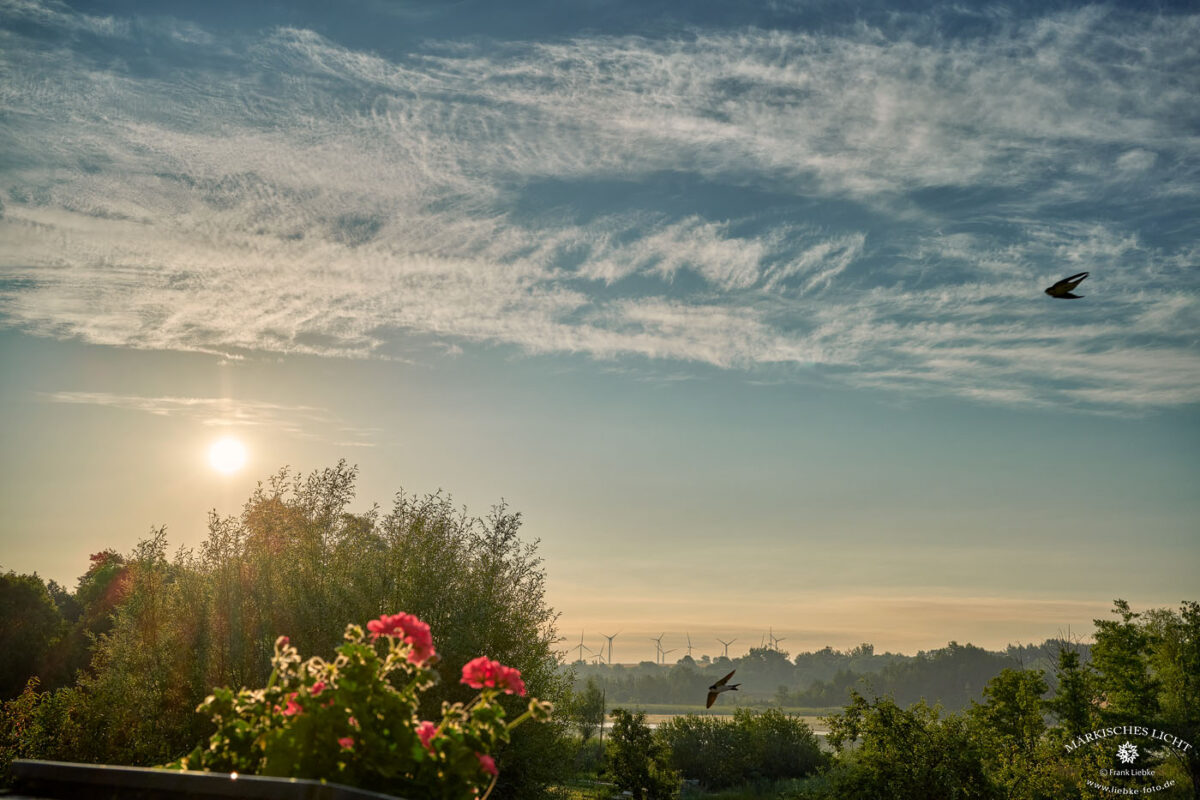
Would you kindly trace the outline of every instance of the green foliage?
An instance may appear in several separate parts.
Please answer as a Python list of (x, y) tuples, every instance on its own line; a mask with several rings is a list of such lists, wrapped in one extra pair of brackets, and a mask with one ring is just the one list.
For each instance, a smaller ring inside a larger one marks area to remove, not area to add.
[(843, 713), (826, 719), (829, 729), (828, 741), (839, 757), (829, 774), (830, 796), (846, 800), (876, 800), (880, 798), (921, 798), (925, 800), (968, 800), (994, 797), (991, 784), (984, 772), (980, 756), (963, 717), (952, 715), (941, 718), (937, 710), (920, 701), (906, 710), (887, 697), (870, 701), (854, 692)]
[(812, 774), (825, 762), (816, 737), (802, 720), (773, 709), (758, 713), (748, 709), (737, 709), (732, 720), (712, 716), (688, 715), (675, 717), (658, 728), (654, 734), (663, 741), (670, 753), (670, 763), (684, 778), (697, 781), (706, 788), (719, 789), (745, 784), (804, 777)]
[(35, 723), (37, 707), (47, 694), (37, 692), (40, 680), (36, 677), (30, 677), (20, 695), (4, 702), (0, 710), (0, 775), (8, 776), (9, 767), (14, 759), (28, 757), (34, 753), (34, 737), (32, 729)]
[(1098, 721), (1092, 672), (1080, 663), (1079, 653), (1064, 646), (1059, 653), (1056, 667), (1057, 687), (1053, 698), (1046, 702), (1046, 706), (1058, 720), (1067, 738), (1073, 739), (1094, 728)]
[(706, 790), (696, 787), (685, 785), (680, 794), (681, 800), (818, 800), (827, 796), (828, 782), (820, 775), (807, 778), (764, 782), (747, 783), (721, 790)]
[(731, 722), (717, 717), (689, 714), (674, 717), (659, 727), (654, 733), (669, 749), (671, 766), (678, 770), (685, 779), (697, 781), (708, 789), (720, 789), (740, 784), (745, 777), (744, 762), (746, 754), (739, 749), (735, 727)]
[(437, 683), (437, 674), (424, 660), (429, 657), (401, 633), (380, 627), (382, 642), (370, 640), (358, 625), (350, 625), (332, 663), (315, 657), (301, 663), (299, 653), (283, 636), (276, 642), (271, 676), (264, 689), (217, 689), (200, 707), (218, 728), (205, 746), (200, 746), (173, 766), (286, 777), (324, 779), (402, 796), (460, 800), (477, 796), (495, 784), (496, 769), (490, 754), (510, 739), (510, 731), (529, 718), (549, 719), (549, 705), (533, 699), (524, 714), (507, 724), (499, 694), (524, 694), (523, 685), (501, 682), (483, 688), (471, 702), (445, 705), (439, 723), (418, 720), (419, 695)]
[(605, 718), (606, 706), (605, 696), (601, 688), (594, 679), (589, 679), (584, 689), (572, 695), (567, 712), (567, 717), (578, 733), (583, 743), (587, 742), (599, 729)]
[[(46, 730), (39, 755), (70, 760), (149, 765), (169, 760), (190, 747), (204, 732), (204, 722), (194, 714), (195, 705), (206, 691), (202, 673), (196, 669), (198, 655), (202, 657), (202, 643), (194, 624), (202, 604), (197, 602), (194, 575), (167, 561), (165, 530), (157, 529), (128, 558), (105, 558), (98, 570), (95, 557), (89, 575), (95, 577), (107, 564), (120, 563), (121, 601), (109, 613), (108, 632), (96, 636), (90, 668), (81, 674), (75, 687), (56, 690), (38, 711)], [(91, 607), (107, 603), (93, 595)], [(118, 579), (111, 576), (99, 582), (110, 585)], [(86, 577), (80, 585), (97, 586)]]
[(644, 713), (633, 714), (619, 707), (612, 712), (613, 728), (608, 745), (609, 771), (618, 788), (633, 795), (634, 800), (665, 800), (674, 796), (680, 785), (680, 774), (670, 768), (669, 763), (670, 753), (663, 741), (654, 735), (646, 724)]
[[(1182, 784), (1191, 781), (1194, 797), (1200, 798), (1200, 602), (1189, 601), (1181, 604), (1178, 612), (1167, 609), (1153, 609), (1142, 615), (1142, 626), (1148, 646), (1146, 659), (1157, 689), (1158, 727), (1184, 739), (1194, 746), (1185, 753), (1168, 747), (1163, 754), (1169, 764), (1178, 768)], [(1097, 633), (1097, 642), (1103, 636)]]
[(1007, 800), (1057, 800), (1073, 795), (1079, 784), (1066, 768), (1058, 741), (1047, 739), (1043, 696), (1048, 690), (1041, 671), (1005, 669), (984, 688), (985, 703), (973, 705), (967, 715), (983, 766), (998, 796)]
[[(1091, 665), (1084, 665), (1077, 649), (1059, 646), (1056, 669), (1057, 686), (1051, 698), (1041, 670), (1003, 670), (983, 688), (984, 703), (975, 703), (965, 715), (944, 717), (920, 702), (903, 711), (891, 698), (869, 701), (856, 693), (842, 714), (829, 718), (829, 741), (838, 753), (835, 765), (827, 774), (829, 798), (921, 797), (926, 798), (1003, 798), (1007, 800), (1058, 800), (1112, 796), (1088, 785), (1085, 780), (1113, 767), (1111, 751), (1081, 745), (1068, 753), (1065, 745), (1099, 727), (1129, 724), (1165, 731), (1193, 743), (1200, 733), (1200, 603), (1184, 602), (1177, 613), (1164, 608), (1137, 614), (1119, 599), (1114, 610), (1119, 620), (1097, 620)], [(1139, 768), (1155, 768), (1157, 783), (1177, 782), (1178, 790), (1200, 798), (1200, 764), (1194, 752), (1146, 742), (1140, 745)], [(1047, 712), (1059, 724), (1047, 726)]]
[(127, 585), (128, 571), (121, 555), (112, 550), (104, 550), (90, 556), (90, 568), (80, 579), (74, 596), (80, 608), (80, 620), (84, 631), (94, 634), (105, 633), (110, 627), (110, 616), (117, 605), (123, 600)]
[(974, 704), (969, 714), (989, 731), (996, 740), (1002, 744), (1005, 751), (1013, 751), (1027, 756), (1032, 754), (1046, 729), (1043, 713), (1042, 695), (1049, 691), (1040, 671), (1006, 669), (984, 687), (983, 693), (986, 699), (984, 704)]
[(1121, 621), (1093, 620), (1096, 626), (1095, 643), (1092, 648), (1092, 664), (1097, 676), (1097, 688), (1104, 701), (1100, 714), (1106, 724), (1131, 724), (1143, 721), (1155, 715), (1158, 709), (1158, 682), (1151, 673), (1149, 655), (1151, 640), (1150, 632), (1138, 621), (1141, 615), (1132, 611), (1125, 600), (1115, 600), (1113, 612)]
[(10, 571), (0, 575), (0, 620), (5, 621), (0, 627), (0, 699), (11, 699), (21, 694), (30, 676), (43, 675), (50, 650), (65, 631), (64, 621), (45, 584), (38, 575), (19, 575)]

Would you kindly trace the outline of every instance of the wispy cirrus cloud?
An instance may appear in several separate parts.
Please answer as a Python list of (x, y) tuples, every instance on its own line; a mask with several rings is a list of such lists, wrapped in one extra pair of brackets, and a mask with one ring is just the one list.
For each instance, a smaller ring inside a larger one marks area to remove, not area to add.
[[(125, 395), (102, 392), (60, 391), (44, 394), (44, 400), (55, 403), (100, 406), (151, 414), (157, 416), (186, 418), (208, 427), (259, 429), (281, 433), (300, 439), (329, 442), (344, 447), (372, 447), (377, 430), (349, 426), (325, 409), (311, 406), (279, 404), (219, 397), (194, 397)], [(325, 431), (326, 435), (315, 434), (316, 430)], [(328, 433), (338, 438), (330, 439)]]
[[(999, 26), (988, 36), (966, 38), (856, 26), (824, 32), (695, 30), (674, 38), (602, 37), (516, 43), (434, 44), (399, 58), (358, 50), (305, 30), (282, 28), (223, 43), (191, 23), (85, 17), (58, 5), (9, 1), (0, 14), (40, 25), (58, 45), (26, 48), (22, 33), (0, 29), (0, 130), (11, 154), (4, 167), (0, 315), (25, 331), (123, 347), (359, 357), (396, 356), (410, 339), (513, 345), (534, 353), (570, 352), (601, 359), (644, 358), (744, 370), (789, 369), (852, 385), (1014, 404), (1067, 404), (1119, 411), (1190, 404), (1200, 400), (1197, 214), (1200, 209), (1200, 92), (1179, 79), (1200, 54), (1200, 16), (1152, 16), (1095, 7)], [(1039, 291), (1063, 273), (1092, 270), (1085, 305), (1053, 304)], [(130, 39), (155, 41), (164, 56), (135, 71), (116, 58)], [(81, 43), (79, 28), (111, 44)]]

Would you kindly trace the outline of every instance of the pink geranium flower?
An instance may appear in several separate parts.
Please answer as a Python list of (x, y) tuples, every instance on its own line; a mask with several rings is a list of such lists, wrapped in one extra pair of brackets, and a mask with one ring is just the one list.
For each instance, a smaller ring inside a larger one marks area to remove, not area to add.
[(286, 707), (280, 710), (278, 705), (274, 708), (285, 716), (293, 716), (302, 713), (302, 707), (296, 702), (297, 692), (293, 692), (288, 695), (287, 700)]
[(410, 660), (414, 663), (421, 664), (437, 655), (432, 643), (432, 638), (429, 625), (413, 615), (402, 613), (392, 615), (383, 614), (378, 620), (370, 620), (367, 625), (373, 640), (383, 636), (400, 638), (411, 646)]
[(501, 664), (482, 655), (463, 666), (461, 682), (476, 689), (493, 688), (499, 688), (510, 694), (525, 695), (526, 689), (519, 670)]
[(526, 688), (519, 669), (500, 665), (498, 669), (497, 683), (504, 688), (507, 693), (522, 696), (526, 696)]
[(483, 655), (470, 661), (464, 665), (460, 682), (476, 689), (491, 688), (495, 686), (494, 662)]
[(475, 754), (483, 771), (493, 776), (498, 775), (498, 770), (496, 767), (494, 760), (491, 756), (476, 752)]
[(312, 696), (315, 697), (319, 696), (326, 687), (326, 683), (323, 681), (319, 681), (314, 683), (310, 691)]
[(422, 721), (418, 726), (416, 730), (418, 736), (423, 746), (428, 752), (433, 753), (434, 749), (431, 743), (436, 733), (437, 726), (430, 721)]
[(338, 739), (339, 745), (344, 749), (352, 749), (355, 743), (354, 739), (351, 737), (343, 737)]

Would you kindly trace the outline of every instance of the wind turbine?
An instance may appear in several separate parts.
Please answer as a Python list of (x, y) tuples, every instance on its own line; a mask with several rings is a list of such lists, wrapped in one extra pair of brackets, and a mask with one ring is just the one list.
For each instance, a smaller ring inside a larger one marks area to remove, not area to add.
[(666, 664), (666, 656), (670, 653), (674, 652), (679, 648), (674, 648), (662, 651), (662, 663)]
[(653, 640), (656, 644), (656, 663), (661, 663), (661, 658), (662, 650), (661, 641), (665, 634), (666, 633), (662, 633), (657, 639), (653, 637), (649, 637), (652, 642)]
[(728, 647), (733, 643), (737, 641), (736, 638), (727, 642), (718, 638), (717, 641), (724, 645), (723, 657), (728, 658)]
[(780, 642), (784, 641), (786, 637), (775, 637), (773, 634), (773, 627), (770, 637), (772, 649), (779, 651), (779, 647), (778, 646)]
[(690, 639), (690, 633), (687, 633), (687, 654), (690, 659), (692, 655), (693, 646)]
[(601, 636), (608, 640), (607, 663), (611, 665), (612, 663), (612, 645), (613, 641), (620, 632), (616, 634), (610, 635), (601, 634)]
[(581, 638), (579, 644), (571, 649), (576, 649), (579, 651), (579, 655), (576, 661), (583, 661), (583, 650), (588, 649), (590, 652), (590, 648), (587, 648), (583, 641), (584, 634), (581, 629)]

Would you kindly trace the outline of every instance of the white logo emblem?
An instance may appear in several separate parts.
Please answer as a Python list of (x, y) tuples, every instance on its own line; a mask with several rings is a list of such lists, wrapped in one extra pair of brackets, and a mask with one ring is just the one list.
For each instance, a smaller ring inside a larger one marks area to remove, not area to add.
[(1116, 755), (1122, 763), (1127, 764), (1133, 763), (1138, 758), (1138, 751), (1136, 746), (1127, 741), (1118, 747)]

